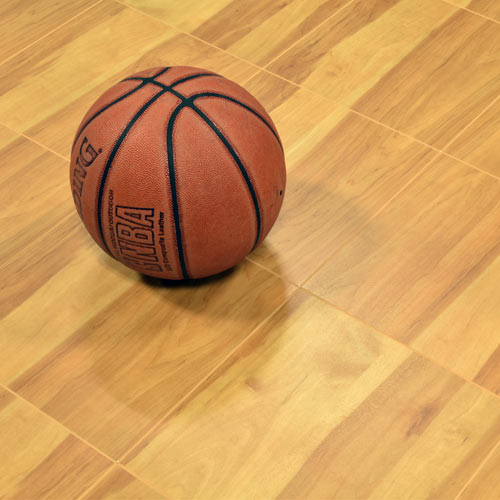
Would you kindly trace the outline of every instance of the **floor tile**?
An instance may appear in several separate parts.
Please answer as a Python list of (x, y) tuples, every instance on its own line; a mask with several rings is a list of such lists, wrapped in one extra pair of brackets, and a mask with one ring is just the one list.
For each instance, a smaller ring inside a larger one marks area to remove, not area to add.
[(430, 498), (452, 499), (491, 449), (500, 433), (500, 401), (490, 394), (464, 382), (305, 292), (299, 291), (226, 365), (187, 405), (173, 415), (126, 458), (127, 467), (169, 497), (178, 499), (255, 498), (308, 499), (344, 498)]
[(265, 242), (254, 251), (250, 258), (296, 283), (301, 283), (310, 276), (325, 259), (349, 237), (363, 227), (387, 201), (427, 164), (436, 152), (422, 145), (296, 86), (263, 72), (250, 80), (246, 86), (270, 112), (285, 145), (288, 176), (284, 202), (278, 221)]
[(332, 99), (345, 104), (360, 112), (436, 147), (443, 147), (490, 103), (500, 92), (500, 25), (447, 3), (428, 0), (416, 2), (412, 0), (357, 0), (346, 8), (287, 52), (270, 66), (271, 71)]
[(265, 65), (326, 19), (348, 4), (351, 0), (319, 0), (312, 2), (308, 0), (286, 0), (279, 2), (269, 2), (265, 0), (225, 0), (216, 2), (205, 0), (188, 0), (181, 3), (167, 2), (160, 0), (125, 0), (126, 3), (219, 47), (261, 66)]
[[(71, 249), (74, 244), (67, 238), (55, 238), (55, 247), (47, 246), (48, 254), (56, 253), (55, 258), (44, 257), (31, 274), (31, 279), (27, 282), (24, 268), (2, 273), (8, 276), (7, 286), (2, 290), (3, 310), (7, 311), (0, 322), (0, 382), (8, 383), (49, 354), (102, 309), (117, 299), (140, 279), (140, 275), (105, 256), (100, 249), (90, 241), (80, 224), (76, 220), (77, 228), (69, 236), (77, 240), (75, 250), (72, 254)], [(20, 257), (15, 261), (20, 265), (29, 254), (36, 254), (36, 244), (26, 252), (20, 251)], [(50, 231), (49, 235), (54, 236), (56, 233)], [(46, 240), (38, 240), (39, 245)]]
[(81, 500), (160, 500), (166, 498), (157, 493), (142, 482), (118, 466), (115, 466), (111, 472), (101, 481), (100, 481), (83, 496)]
[(242, 83), (256, 72), (256, 68), (212, 47), (167, 27), (162, 23), (118, 3), (106, 0), (39, 42), (26, 54), (20, 54), (0, 67), (0, 122), (19, 132), (24, 132), (64, 156), (69, 156), (74, 133), (88, 108), (105, 90), (125, 77), (146, 68), (179, 64), (204, 67)]
[(87, 237), (82, 233), (78, 235), (79, 221), (73, 206), (69, 182), (69, 163), (63, 159), (26, 139), (19, 136), (0, 126), (0, 166), (2, 173), (0, 181), (0, 198), (3, 202), (0, 211), (2, 230), (0, 234), (0, 272), (2, 276), (2, 286), (0, 290), (0, 318), (8, 313), (36, 290), (49, 277), (72, 259), (75, 251), (88, 242)]
[[(331, 258), (305, 285), (309, 289), (382, 331), (405, 342), (418, 342), (419, 335), (443, 313), (455, 300), (466, 301), (459, 296), (482, 274), (499, 254), (500, 232), (500, 182), (492, 181), (491, 177), (442, 155), (437, 161), (432, 164), (362, 231)], [(468, 303), (465, 311), (454, 310), (456, 314), (474, 316), (476, 334), (488, 335), (488, 317), (477, 313), (475, 305)], [(457, 331), (468, 326), (455, 325), (453, 333), (443, 332), (437, 327), (431, 336), (435, 342), (445, 341), (447, 335), (460, 335)], [(486, 288), (492, 284), (486, 277), (478, 286)], [(468, 360), (456, 360), (467, 369)], [(480, 305), (486, 312), (491, 306), (485, 303)], [(495, 332), (496, 342), (500, 339)]]
[(471, 164), (500, 178), (500, 165), (498, 159), (498, 144), (500, 140), (500, 99), (499, 99), (476, 120), (446, 148), (446, 152), (451, 154), (458, 158)]
[(4, 499), (10, 500), (76, 498), (88, 488), (111, 463), (103, 456), (77, 439), (62, 427), (26, 403), (0, 388), (0, 441), (2, 445), (2, 459), (0, 463), (0, 490)]
[[(275, 276), (253, 264), (246, 262), (222, 277), (191, 283), (170, 283), (152, 279), (145, 279), (137, 283), (100, 310), (76, 331), (60, 330), (55, 335), (39, 341), (39, 359), (33, 363), (36, 354), (27, 343), (19, 343), (13, 335), (4, 335), (8, 352), (27, 364), (8, 362), (11, 388), (113, 458), (118, 458), (198, 384), (263, 320), (283, 302), (293, 289)], [(42, 327), (46, 315), (30, 311), (32, 316), (26, 336)], [(37, 306), (43, 308), (43, 302), (39, 300)], [(107, 291), (109, 300), (114, 292)]]
[(498, 327), (500, 306), (500, 257), (497, 257), (432, 323), (419, 334), (411, 344), (414, 348), (440, 363), (468, 380), (474, 380), (486, 388), (500, 395), (500, 332)]
[(500, 446), (497, 446), (496, 450), (481, 468), (470, 484), (465, 489), (457, 498), (457, 500), (490, 500), (500, 497), (500, 483), (498, 480), (498, 472), (500, 469)]
[(466, 8), (485, 16), (489, 17), (498, 21), (500, 21), (500, 3), (496, 0), (446, 0), (460, 7)]
[(81, 12), (92, 4), (85, 0), (76, 0), (69, 2), (61, 2), (57, 0), (38, 0), (27, 2), (21, 2), (14, 0), (4, 0), (0, 6), (1, 27), (0, 32), (0, 63), (14, 54), (28, 46)]
[(426, 39), (434, 29), (459, 10), (445, 3), (426, 0), (417, 3), (411, 0), (355, 0), (318, 29), (310, 34), (270, 65), (269, 70), (334, 100), (340, 101), (347, 105), (352, 105)]

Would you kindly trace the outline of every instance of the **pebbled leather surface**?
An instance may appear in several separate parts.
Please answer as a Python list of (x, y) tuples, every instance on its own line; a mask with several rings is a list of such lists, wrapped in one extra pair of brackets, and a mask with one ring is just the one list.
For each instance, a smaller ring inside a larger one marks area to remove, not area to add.
[[(76, 205), (88, 231), (100, 246), (126, 265), (142, 273), (167, 279), (198, 278), (218, 273), (235, 265), (251, 251), (255, 243), (260, 219), (260, 243), (268, 233), (277, 218), (284, 197), (286, 174), (283, 152), (276, 137), (261, 119), (237, 103), (216, 97), (203, 97), (195, 100), (194, 105), (200, 112), (186, 105), (177, 111), (171, 135), (171, 163), (167, 151), (167, 128), (173, 112), (183, 102), (182, 98), (150, 82), (110, 106), (115, 101), (140, 85), (139, 80), (118, 83), (99, 98), (82, 120), (71, 159), (70, 177)], [(277, 134), (274, 124), (258, 101), (239, 85), (219, 76), (200, 76), (175, 85), (174, 90), (187, 97), (202, 92), (220, 93), (239, 101), (259, 114)], [(184, 77), (210, 72), (199, 68), (172, 67), (155, 79), (167, 86)], [(150, 78), (163, 68), (152, 68), (132, 76)], [(214, 130), (225, 137), (232, 150), (233, 155)], [(200, 115), (201, 111), (212, 122), (212, 127)], [(95, 115), (94, 119), (82, 130), (82, 125)], [(242, 174), (234, 153), (247, 175)]]

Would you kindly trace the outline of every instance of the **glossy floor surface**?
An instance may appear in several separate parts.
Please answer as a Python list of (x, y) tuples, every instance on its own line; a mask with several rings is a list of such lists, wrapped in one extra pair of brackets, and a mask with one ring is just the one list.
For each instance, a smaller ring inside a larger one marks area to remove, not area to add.
[[(101, 0), (96, 2), (47, 0), (4, 0), (0, 7), (0, 493), (2, 499), (232, 500), (421, 499), (497, 500), (500, 496), (500, 46), (500, 3), (496, 0)], [(112, 84), (142, 68), (187, 64), (213, 70), (242, 84), (266, 106), (281, 135), (286, 152), (288, 185), (281, 216), (268, 238), (240, 266), (218, 278), (175, 284), (144, 278), (107, 257), (88, 236), (74, 208), (68, 181), (68, 158), (75, 129), (91, 103)]]

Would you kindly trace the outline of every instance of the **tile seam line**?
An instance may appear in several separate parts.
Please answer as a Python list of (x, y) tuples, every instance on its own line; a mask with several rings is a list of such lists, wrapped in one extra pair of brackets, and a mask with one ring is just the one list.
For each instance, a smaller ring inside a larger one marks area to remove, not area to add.
[(398, 344), (406, 349), (461, 380), (467, 384), (469, 384), (479, 389), (483, 393), (485, 393), (494, 398), (495, 400), (500, 401), (500, 396), (479, 384), (478, 383), (468, 379), (435, 360), (432, 359), (413, 347), (396, 338), (391, 336), (378, 328), (370, 324), (353, 314), (343, 309), (336, 304), (306, 288), (300, 286), (299, 289), (302, 290), (312, 296), (337, 310), (371, 330), (375, 333)]
[[(114, 2), (136, 13), (149, 18), (155, 21), (164, 25), (178, 33), (181, 33), (187, 36), (215, 49), (243, 62), (256, 68), (260, 70), (264, 69), (262, 67), (235, 54), (234, 54), (211, 43), (195, 36), (190, 33), (183, 30), (161, 19), (157, 18), (130, 5), (126, 3), (121, 0), (111, 0)], [(247, 81), (255, 76), (258, 72), (255, 73), (245, 81)]]
[(481, 462), (478, 467), (469, 478), (461, 489), (453, 500), (458, 500), (459, 498), (481, 471), (487, 462), (500, 446), (500, 438), (495, 445)]
[(95, 487), (102, 483), (111, 473), (115, 466), (120, 465), (118, 464), (114, 464), (104, 470), (104, 472), (100, 474), (94, 482), (86, 488), (85, 488), (81, 494), (77, 496), (75, 500), (83, 500), (88, 493)]
[(201, 387), (222, 367), (249, 342), (260, 329), (286, 306), (295, 295), (300, 287), (294, 286), (294, 290), (283, 300), (261, 321), (213, 368), (208, 374), (200, 379), (196, 385), (182, 396), (175, 405), (170, 408), (161, 418), (130, 447), (118, 458), (117, 463), (121, 465), (125, 470), (130, 471), (127, 466), (129, 462), (125, 463), (123, 461), (137, 449), (149, 436), (154, 435), (157, 430), (176, 412), (186, 403), (190, 401), (191, 396), (196, 395), (196, 391)]
[(37, 406), (17, 392), (11, 389), (7, 384), (0, 382), (0, 388), (12, 395), (15, 399), (23, 402), (40, 414), (52, 421), (57, 426), (65, 430), (70, 435), (74, 437), (79, 441), (102, 457), (108, 460), (109, 465), (101, 475), (87, 488), (76, 498), (79, 500), (87, 493), (99, 482), (104, 479), (107, 474), (110, 473), (114, 466), (117, 466), (124, 470), (142, 483), (168, 500), (166, 496), (151, 485), (142, 478), (138, 476), (132, 471), (126, 470), (124, 466), (91, 443), (57, 419), (44, 411), (43, 409)]
[(476, 122), (494, 106), (500, 98), (500, 92), (489, 104), (485, 106), (481, 112), (476, 116), (467, 124), (454, 136), (443, 146), (443, 152), (450, 146)]
[(91, 492), (93, 488), (98, 487), (112, 472), (115, 467), (117, 467), (128, 474), (141, 483), (159, 495), (166, 500), (171, 500), (166, 495), (154, 487), (141, 477), (132, 472), (128, 470), (119, 463), (115, 463), (110, 467), (102, 474), (87, 488), (74, 500), (83, 500), (89, 492)]
[(480, 13), (480, 12), (475, 11), (462, 6), (457, 5), (452, 2), (448, 0), (441, 0), (445, 3), (456, 8), (470, 13), (477, 16), (493, 22), (500, 25), (500, 21)]
[(290, 285), (300, 288), (299, 284), (292, 281), (285, 276), (281, 275), (275, 271), (271, 269), (270, 269), (256, 260), (255, 261), (250, 253), (245, 259), (246, 260), (270, 273), (284, 281)]
[(344, 247), (362, 233), (368, 225), (378, 218), (381, 213), (396, 199), (414, 182), (425, 172), (426, 172), (432, 163), (440, 156), (440, 152), (434, 151), (435, 153), (423, 167), (413, 176), (398, 190), (384, 202), (365, 223), (360, 226), (358, 230), (344, 240), (322, 260), (308, 276), (300, 282), (299, 287), (302, 287), (319, 272), (324, 265), (337, 253), (341, 251)]
[(34, 404), (19, 393), (10, 388), (6, 383), (0, 382), (0, 387), (12, 395), (16, 398), (28, 405), (32, 408), (36, 410), (37, 413), (41, 414), (47, 418), (83, 443), (90, 448), (96, 452), (101, 456), (105, 458), (110, 462), (110, 466), (117, 463), (117, 461), (79, 435), (73, 431), (67, 426), (65, 424), (46, 412), (40, 407)]
[(23, 52), (30, 48), (42, 40), (46, 38), (64, 26), (76, 19), (96, 6), (105, 0), (96, 0), (98, 1), (80, 11), (76, 14), (67, 20), (51, 30), (46, 33), (39, 38), (25, 46), (24, 47), (0, 62), (0, 66), (6, 63)]
[(448, 147), (474, 122), (490, 109), (500, 97), (499, 95), (477, 116), (455, 136), (449, 141), (445, 145), (442, 149), (437, 148), (417, 138), (390, 126), (358, 111), (348, 108), (351, 112), (374, 123), (383, 127), (424, 146), (437, 152), (475, 170), (500, 182), (500, 177), (477, 166), (465, 160), (461, 159), (446, 151), (444, 149)]
[(16, 131), (11, 127), (0, 121), (0, 126), (1, 126), (7, 129), (11, 132), (29, 141), (34, 144), (55, 155), (68, 162), (70, 161), (70, 159), (61, 154), (45, 145), (39, 142), (38, 141), (22, 132)]
[(339, 8), (324, 20), (322, 21), (316, 26), (293, 42), (290, 46), (285, 49), (263, 66), (260, 66), (238, 55), (220, 47), (176, 26), (160, 18), (154, 16), (137, 8), (130, 5), (122, 0), (112, 0), (123, 6), (163, 24), (176, 31), (184, 34), (216, 49), (255, 67), (259, 68), (259, 70), (263, 70), (302, 40), (317, 29), (346, 8), (351, 4), (355, 2), (355, 0), (350, 0), (343, 6)]

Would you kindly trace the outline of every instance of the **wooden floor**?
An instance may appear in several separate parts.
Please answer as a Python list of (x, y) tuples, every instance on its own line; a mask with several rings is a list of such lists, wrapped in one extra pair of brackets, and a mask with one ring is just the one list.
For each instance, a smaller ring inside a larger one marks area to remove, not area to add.
[[(417, 499), (499, 500), (500, 494), (500, 6), (499, 0), (110, 0), (34, 1), (2, 0), (0, 12), (0, 499), (234, 500)], [(272, 115), (285, 145), (288, 173), (286, 198), (280, 218), (267, 240), (240, 267), (220, 278), (173, 286), (146, 279), (111, 260), (91, 240), (76, 214), (69, 190), (68, 157), (74, 132), (87, 107), (110, 85), (143, 68), (180, 64), (207, 68), (239, 82), (257, 96)]]

